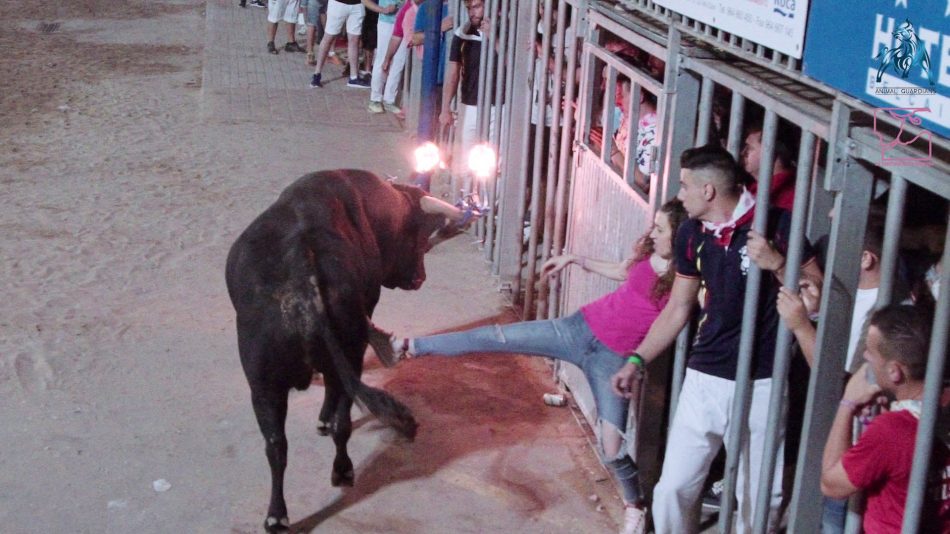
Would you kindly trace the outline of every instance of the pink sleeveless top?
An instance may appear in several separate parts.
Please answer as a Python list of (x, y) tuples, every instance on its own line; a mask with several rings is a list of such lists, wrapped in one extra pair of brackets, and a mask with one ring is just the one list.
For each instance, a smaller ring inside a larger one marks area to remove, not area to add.
[(658, 301), (654, 300), (651, 294), (654, 285), (658, 279), (648, 258), (632, 265), (629, 271), (627, 280), (615, 291), (581, 308), (582, 314), (595, 337), (610, 349), (620, 354), (634, 350), (645, 337), (649, 329), (670, 297), (666, 295)]

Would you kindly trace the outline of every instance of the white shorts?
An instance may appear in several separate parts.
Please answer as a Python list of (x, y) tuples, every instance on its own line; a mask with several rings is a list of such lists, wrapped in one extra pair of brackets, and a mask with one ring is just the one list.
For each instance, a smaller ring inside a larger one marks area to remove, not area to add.
[(329, 0), (327, 10), (327, 20), (325, 28), (325, 33), (331, 35), (339, 35), (345, 23), (348, 35), (360, 35), (362, 30), (362, 25), (365, 14), (365, 9), (362, 3), (351, 5), (345, 4), (336, 0)]
[(283, 20), (284, 22), (293, 24), (297, 22), (299, 0), (268, 0), (268, 22), (275, 24)]

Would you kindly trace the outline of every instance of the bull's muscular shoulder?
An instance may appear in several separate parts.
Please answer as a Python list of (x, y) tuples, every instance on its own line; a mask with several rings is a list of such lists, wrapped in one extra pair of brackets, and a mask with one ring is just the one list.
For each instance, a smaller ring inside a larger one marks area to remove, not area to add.
[(374, 226), (379, 225), (389, 228), (402, 228), (412, 220), (419, 206), (419, 199), (425, 194), (416, 188), (394, 185), (371, 172), (353, 169), (341, 169), (315, 172), (302, 177), (286, 188), (276, 203), (287, 203), (305, 211), (312, 207), (325, 206), (329, 203), (338, 202), (347, 209), (348, 214), (352, 215), (356, 211), (361, 211)]

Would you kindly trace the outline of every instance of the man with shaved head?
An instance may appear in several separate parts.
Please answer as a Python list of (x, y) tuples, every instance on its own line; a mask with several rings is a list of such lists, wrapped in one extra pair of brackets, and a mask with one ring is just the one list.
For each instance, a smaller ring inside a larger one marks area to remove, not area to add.
[[(691, 219), (679, 226), (673, 250), (677, 274), (668, 303), (626, 365), (612, 378), (616, 394), (628, 396), (638, 367), (664, 353), (691, 318), (701, 289), (704, 293), (698, 329), (688, 356), (687, 370), (669, 434), (661, 478), (654, 490), (653, 517), (657, 534), (698, 532), (699, 522), (699, 497), (709, 468), (732, 423), (744, 426), (736, 494), (739, 502), (737, 532), (749, 532), (756, 504), (769, 506), (773, 520), (781, 500), (782, 451), (778, 452), (773, 490), (768, 503), (755, 503), (766, 431), (778, 319), (775, 301), (784, 274), (791, 215), (783, 209), (769, 209), (766, 237), (751, 230), (757, 201), (742, 184), (736, 160), (717, 143), (683, 151), (678, 195)], [(752, 261), (765, 271), (759, 301), (752, 358), (753, 398), (747, 421), (730, 421), (735, 385), (747, 277)], [(806, 242), (802, 276), (822, 277)]]

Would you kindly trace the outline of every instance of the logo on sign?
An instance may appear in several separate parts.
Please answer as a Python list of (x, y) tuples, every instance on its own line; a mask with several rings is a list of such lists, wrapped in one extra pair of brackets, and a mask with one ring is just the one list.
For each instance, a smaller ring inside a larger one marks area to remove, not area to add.
[[(931, 112), (930, 108), (895, 108), (875, 108), (874, 113), (874, 132), (878, 139), (881, 152), (881, 165), (886, 166), (932, 166), (932, 133), (925, 129), (908, 140), (903, 140), (905, 122), (919, 127), (922, 119), (916, 114), (919, 112)], [(885, 131), (887, 122), (882, 119), (885, 114), (898, 121), (898, 132), (891, 141), (886, 139), (890, 134)], [(916, 157), (902, 155), (898, 150), (905, 147), (910, 148), (916, 144), (919, 151), (926, 144), (926, 156)], [(882, 118), (879, 128), (879, 114)]]
[(785, 17), (794, 18), (796, 0), (773, 0), (773, 12)]
[(885, 48), (875, 59), (883, 60), (877, 72), (876, 80), (879, 84), (886, 69), (892, 66), (902, 79), (907, 79), (913, 67), (920, 66), (926, 75), (931, 86), (935, 85), (930, 58), (925, 46), (921, 42), (910, 20), (906, 18), (891, 35), (897, 40), (897, 46), (893, 48)]

